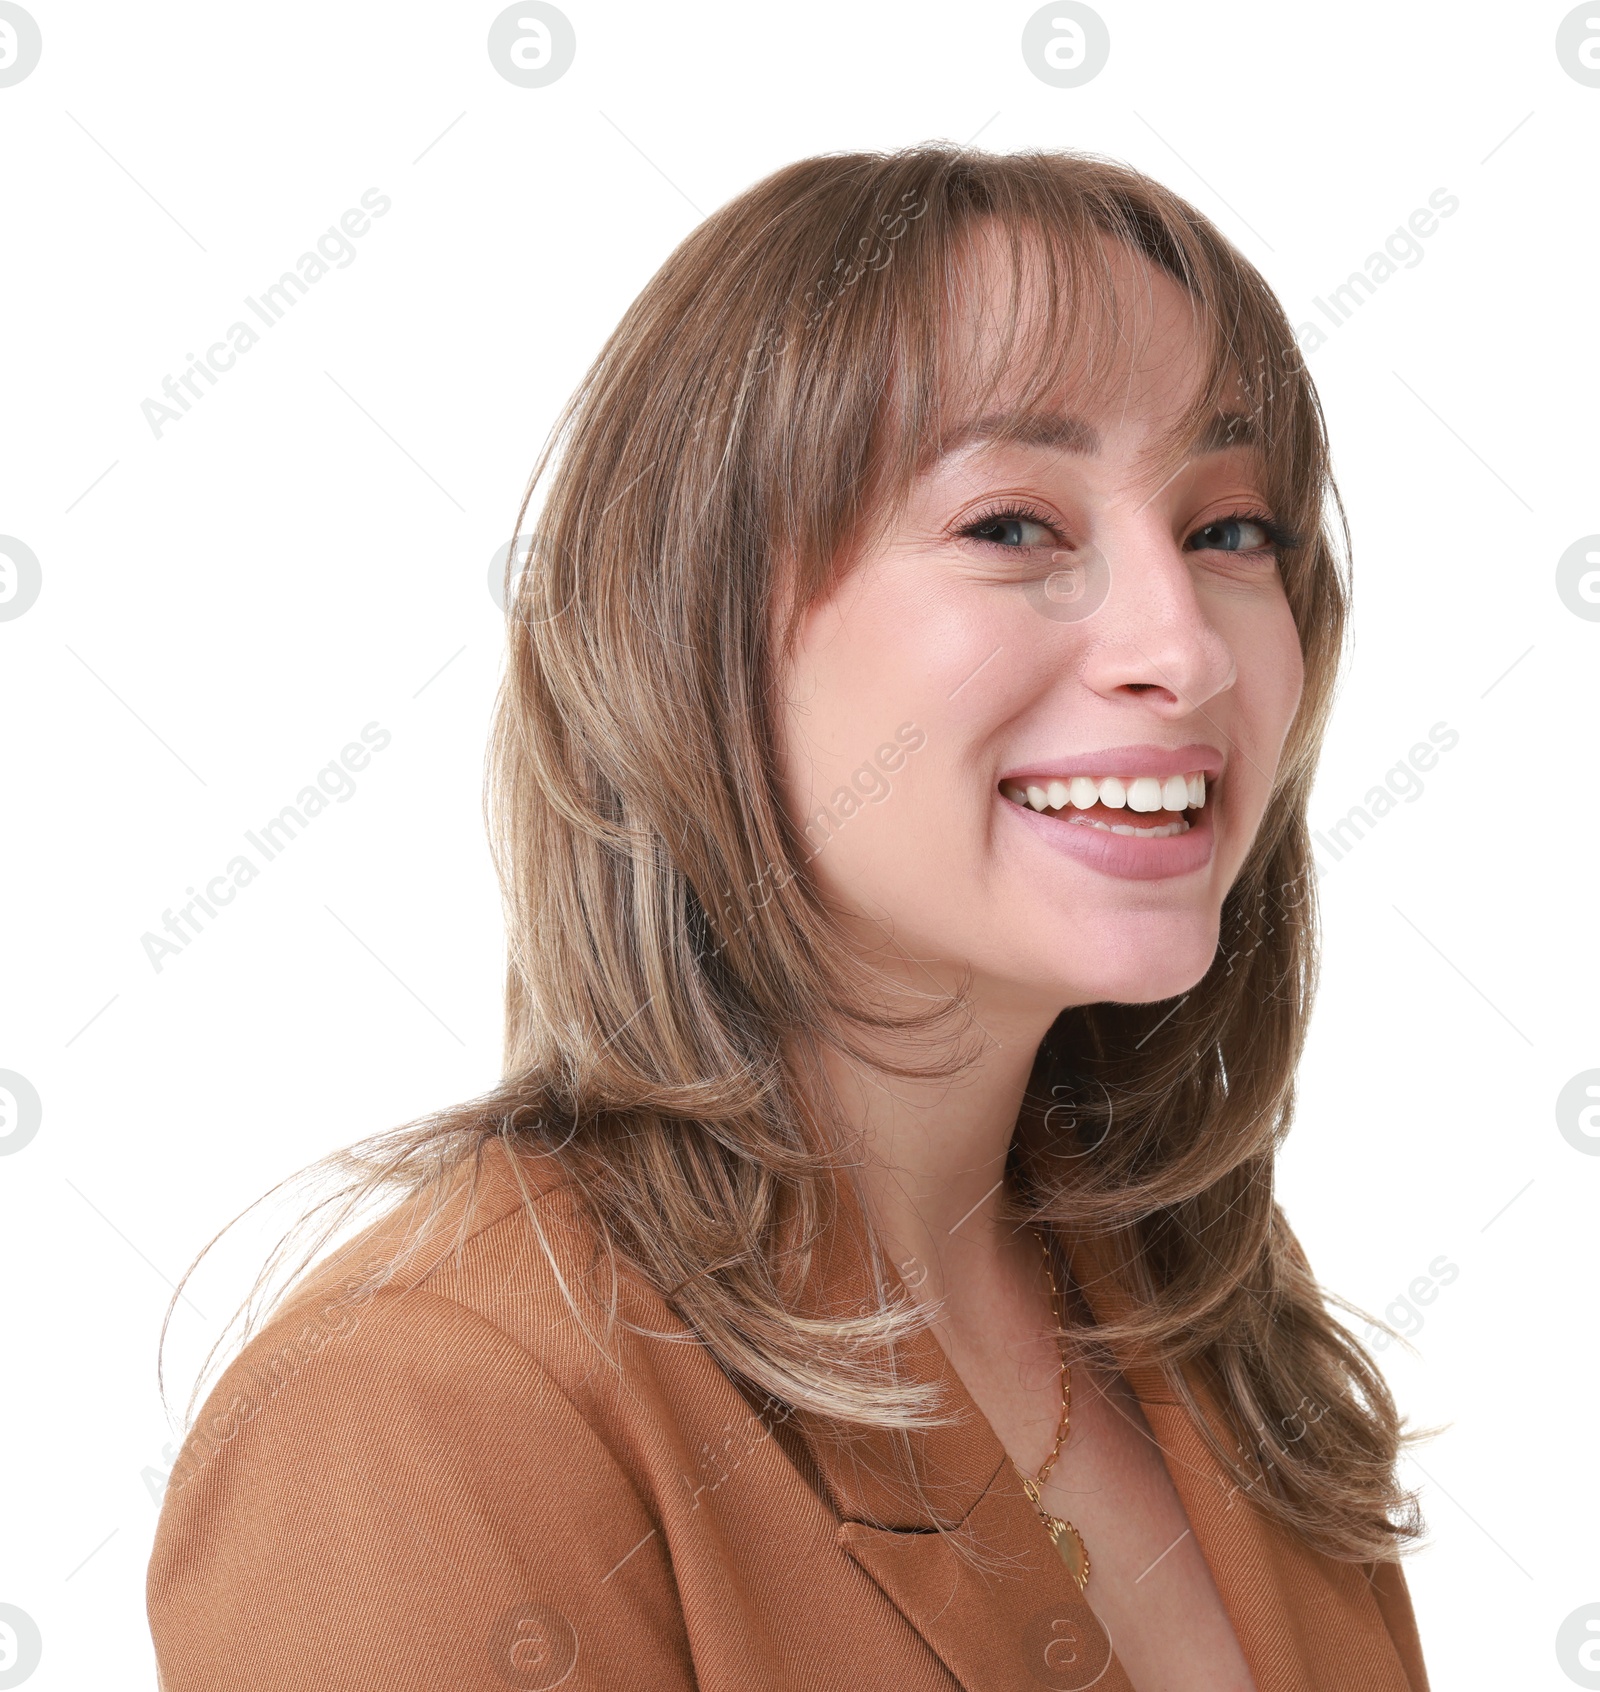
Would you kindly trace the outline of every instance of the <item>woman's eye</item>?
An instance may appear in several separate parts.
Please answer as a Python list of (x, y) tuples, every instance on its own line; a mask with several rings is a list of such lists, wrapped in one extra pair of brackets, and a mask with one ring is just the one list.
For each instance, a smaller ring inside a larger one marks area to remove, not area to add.
[(999, 515), (979, 521), (962, 531), (966, 536), (987, 543), (1015, 549), (1049, 545), (1055, 540), (1052, 532), (1046, 525), (1036, 520), (1019, 515)]
[(1262, 520), (1240, 516), (1220, 519), (1197, 530), (1191, 538), (1191, 546), (1197, 550), (1214, 550), (1244, 552), (1262, 551), (1272, 547), (1276, 537), (1267, 523)]

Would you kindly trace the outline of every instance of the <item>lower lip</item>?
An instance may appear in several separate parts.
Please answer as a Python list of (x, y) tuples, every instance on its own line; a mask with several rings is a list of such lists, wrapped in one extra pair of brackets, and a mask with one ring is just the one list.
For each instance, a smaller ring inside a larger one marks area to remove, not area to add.
[(999, 794), (995, 795), (1000, 806), (1050, 848), (1108, 876), (1132, 880), (1157, 880), (1194, 873), (1208, 866), (1213, 854), (1212, 795), (1208, 793), (1206, 806), (1185, 815), (1194, 819), (1184, 833), (1160, 838), (1118, 835), (1085, 823), (1073, 823), (1019, 805)]

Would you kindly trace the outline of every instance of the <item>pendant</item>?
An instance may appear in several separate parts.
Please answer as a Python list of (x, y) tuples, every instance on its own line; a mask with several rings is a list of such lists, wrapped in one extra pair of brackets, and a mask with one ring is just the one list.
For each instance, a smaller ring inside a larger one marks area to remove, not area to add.
[(1089, 1556), (1080, 1536), (1072, 1523), (1049, 1515), (1045, 1522), (1058, 1552), (1080, 1591), (1086, 1587), (1090, 1572)]

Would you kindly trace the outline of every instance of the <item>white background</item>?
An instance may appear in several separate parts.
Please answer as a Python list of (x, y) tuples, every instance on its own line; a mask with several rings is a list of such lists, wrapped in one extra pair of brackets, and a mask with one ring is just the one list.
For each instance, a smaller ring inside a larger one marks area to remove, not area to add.
[[(161, 1477), (177, 1437), (156, 1395), (155, 1339), (173, 1281), (227, 1218), (318, 1154), (490, 1086), (499, 1064), (502, 927), (480, 816), (481, 762), (503, 631), (486, 583), (546, 427), (627, 303), (698, 218), (770, 170), (809, 153), (946, 138), (996, 148), (1076, 146), (1132, 162), (1194, 201), (1262, 269), (1295, 322), (1322, 321), (1329, 341), (1311, 354), (1355, 535), (1356, 639), (1312, 812), (1326, 830), (1443, 721), (1460, 743), (1322, 879), (1327, 959), (1281, 1195), (1323, 1281), (1380, 1311), (1443, 1256), (1457, 1271), (1380, 1356), (1412, 1421), (1450, 1425), (1405, 1471), (1421, 1487), (1432, 1538), (1406, 1565), (1435, 1687), (1571, 1687), (1555, 1653), (1561, 1621), (1599, 1598), (1594, 1223), (1600, 1165), (1557, 1131), (1557, 1093), (1600, 1060), (1595, 1014), (1596, 677), (1600, 630), (1557, 596), (1557, 558), (1600, 525), (1594, 459), (1597, 89), (1564, 73), (1554, 45), (1564, 7), (1104, 3), (1110, 63), (1081, 89), (1046, 86), (1019, 50), (1031, 6), (828, 4), (795, 7), (567, 3), (578, 54), (560, 81), (523, 90), (495, 73), (485, 46), (497, 5), (60, 6), (38, 1), (43, 58), (0, 98), (4, 408), (0, 408), (0, 528), (39, 556), (38, 602), (0, 627), (8, 827), (0, 1063), (39, 1090), (42, 1126), (0, 1163), (6, 1475), (0, 1597), (35, 1618), (45, 1649), (29, 1690), (154, 1685), (142, 1590)], [(372, 721), (393, 739), (330, 809), (158, 973), (140, 942)], [(158, 440), (140, 410), (158, 391), (372, 187), (393, 202), (334, 270)], [(174, 1316), (168, 1376), (175, 1407), (282, 1216), (271, 1214), (217, 1256)], [(1314, 308), (1440, 188), (1461, 204), (1341, 328)]]

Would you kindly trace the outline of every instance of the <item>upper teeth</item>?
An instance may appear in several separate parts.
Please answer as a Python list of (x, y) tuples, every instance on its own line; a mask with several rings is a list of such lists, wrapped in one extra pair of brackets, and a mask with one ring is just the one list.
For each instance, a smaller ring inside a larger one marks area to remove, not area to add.
[(1035, 811), (1066, 808), (1087, 809), (1098, 803), (1111, 808), (1126, 808), (1137, 812), (1174, 811), (1203, 807), (1205, 800), (1205, 773), (1197, 772), (1163, 779), (1149, 776), (1134, 778), (1076, 776), (1043, 783), (1003, 783), (1002, 792), (1013, 801), (1030, 805)]

